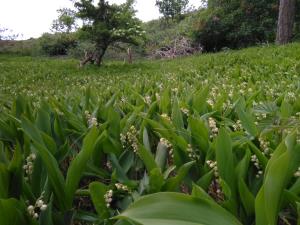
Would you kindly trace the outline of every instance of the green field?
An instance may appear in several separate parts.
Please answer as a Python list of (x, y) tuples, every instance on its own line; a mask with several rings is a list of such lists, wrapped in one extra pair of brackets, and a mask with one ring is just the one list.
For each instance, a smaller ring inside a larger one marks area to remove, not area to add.
[(140, 61), (130, 65), (119, 62), (108, 62), (100, 68), (91, 65), (82, 69), (78, 69), (78, 61), (64, 58), (41, 58), (0, 55), (0, 212), (5, 212), (0, 217), (0, 225), (22, 224), (59, 225), (67, 224), (166, 225), (201, 224), (214, 225), (253, 225), (300, 224), (300, 44), (296, 43), (282, 47), (267, 46), (160, 61)]

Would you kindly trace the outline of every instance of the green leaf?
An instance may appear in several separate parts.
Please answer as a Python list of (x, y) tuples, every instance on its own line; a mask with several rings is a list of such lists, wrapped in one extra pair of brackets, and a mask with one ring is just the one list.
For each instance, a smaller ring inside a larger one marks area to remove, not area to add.
[(21, 203), (18, 200), (14, 199), (10, 198), (12, 199), (0, 199), (0, 210), (1, 214), (0, 219), (0, 224), (3, 225), (13, 225), (28, 224), (24, 216), (25, 212), (25, 210)]
[(193, 117), (189, 117), (188, 120), (189, 128), (191, 131), (192, 140), (200, 149), (202, 151), (205, 153), (206, 153), (209, 147), (209, 133), (206, 127), (204, 122), (200, 119), (195, 118)]
[(293, 176), (294, 171), (298, 168), (300, 161), (300, 145), (295, 145), (295, 132), (286, 138), (285, 141), (287, 148), (285, 148), (282, 144), (277, 148), (272, 157), (269, 161), (265, 173), (264, 181), (263, 185), (261, 189), (264, 191), (263, 195), (263, 200), (264, 208), (264, 212), (268, 222), (268, 224), (273, 225), (277, 224), (278, 216), (280, 209), (283, 194), (290, 180)]
[(171, 114), (172, 121), (177, 131), (177, 133), (183, 135), (185, 130), (184, 129), (184, 124), (181, 111), (179, 107), (177, 98), (176, 97), (173, 101), (172, 116)]
[(143, 145), (139, 144), (138, 150), (138, 154), (141, 159), (143, 162), (148, 172), (150, 173), (152, 169), (157, 168), (158, 168), (158, 167), (152, 154), (152, 153), (147, 150)]
[(297, 208), (297, 225), (300, 225), (300, 203), (298, 202), (296, 202)]
[(7, 166), (2, 163), (0, 163), (0, 185), (1, 183), (0, 188), (0, 199), (2, 198), (6, 198), (8, 197), (9, 189), (9, 182), (10, 178), (8, 168), (7, 170)]
[(207, 105), (206, 101), (209, 93), (209, 89), (207, 85), (203, 90), (198, 91), (193, 95), (192, 106), (198, 113), (200, 113), (204, 110)]
[(110, 214), (105, 201), (104, 196), (108, 190), (108, 187), (105, 185), (99, 182), (91, 182), (89, 186), (90, 193), (93, 204), (99, 217), (104, 220), (109, 218)]
[(232, 215), (224, 209), (213, 202), (206, 199), (202, 199), (178, 193), (155, 193), (157, 194), (148, 195), (141, 198), (130, 206), (127, 210), (115, 218), (118, 219), (129, 219), (134, 221), (137, 223), (145, 225), (221, 225), (241, 225), (241, 223)]
[(235, 184), (235, 174), (233, 157), (232, 148), (232, 143), (231, 138), (227, 132), (224, 128), (221, 128), (219, 134), (216, 139), (216, 157), (219, 174), (222, 179), (228, 184), (231, 190), (231, 192), (234, 192), (236, 188)]
[(203, 199), (208, 199), (206, 200), (212, 201), (213, 204), (214, 200), (204, 189), (203, 189), (199, 186), (195, 184), (193, 184), (192, 194), (191, 195), (195, 197)]
[(246, 211), (247, 215), (250, 216), (254, 213), (255, 209), (255, 198), (251, 192), (250, 191), (246, 184), (242, 178), (241, 177), (238, 181), (238, 188), (240, 196), (243, 206)]
[(93, 127), (84, 139), (82, 148), (76, 157), (71, 163), (67, 173), (66, 182), (66, 188), (67, 200), (70, 208), (72, 205), (73, 197), (78, 185), (82, 175), (86, 167), (86, 165), (92, 154), (96, 143), (96, 140), (99, 134), (96, 127)]
[(181, 183), (186, 177), (190, 169), (195, 163), (195, 161), (191, 161), (181, 166), (178, 171), (176, 176), (168, 179), (166, 183), (163, 188), (166, 191), (175, 191), (179, 189)]
[(21, 147), (19, 143), (17, 143), (14, 153), (13, 158), (10, 163), (8, 169), (10, 173), (10, 186), (9, 193), (10, 197), (19, 198), (21, 194), (22, 190), (23, 178), (23, 167), (22, 169), (23, 163), (23, 158), (21, 150)]
[(284, 99), (281, 105), (280, 110), (280, 114), (282, 118), (289, 118), (293, 113), (293, 107), (292, 105), (288, 103), (288, 101)]
[(236, 110), (237, 113), (243, 127), (248, 133), (254, 137), (256, 137), (258, 135), (258, 131), (253, 119), (250, 113), (246, 112), (242, 109), (240, 105), (237, 105)]
[(166, 166), (166, 163), (168, 155), (168, 150), (167, 146), (163, 144), (160, 142), (159, 141), (157, 148), (155, 156), (155, 161), (158, 166), (161, 170), (161, 171), (165, 171), (164, 170)]
[(150, 172), (149, 181), (149, 185), (150, 189), (149, 192), (152, 193), (158, 192), (162, 190), (161, 189), (164, 183), (164, 178), (161, 172), (160, 168), (155, 168)]
[(264, 192), (265, 194), (264, 187), (265, 186), (262, 186), (257, 195), (255, 199), (255, 224), (258, 225), (263, 225), (268, 224), (268, 222), (266, 214), (265, 201), (264, 202), (265, 197)]
[(65, 190), (64, 178), (59, 168), (58, 163), (54, 157), (47, 149), (38, 130), (28, 119), (24, 118), (22, 118), (22, 128), (25, 134), (32, 140), (35, 147), (40, 156), (41, 157), (48, 174), (50, 182), (55, 194), (60, 207), (63, 211), (67, 209), (67, 202)]
[(150, 144), (148, 132), (146, 126), (143, 131), (143, 143), (146, 149), (150, 152), (151, 152), (151, 144)]
[(170, 91), (169, 89), (165, 89), (163, 93), (160, 100), (160, 110), (163, 115), (163, 113), (165, 114), (169, 114), (170, 108), (171, 107), (170, 104), (171, 100), (170, 95)]
[(37, 127), (42, 131), (49, 135), (51, 134), (51, 128), (50, 117), (47, 111), (46, 111), (42, 109), (40, 109), (37, 114), (36, 123)]

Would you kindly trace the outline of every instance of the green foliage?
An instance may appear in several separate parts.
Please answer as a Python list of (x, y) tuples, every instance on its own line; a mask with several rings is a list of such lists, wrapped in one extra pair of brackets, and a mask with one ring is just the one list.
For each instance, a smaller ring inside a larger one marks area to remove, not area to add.
[(218, 51), (225, 47), (230, 48), (239, 48), (257, 44), (258, 43), (273, 42), (275, 38), (276, 28), (276, 24), (278, 13), (278, 1), (262, 1), (252, 0), (250, 1), (208, 1), (208, 8), (204, 10), (199, 10), (199, 18), (193, 27), (195, 27), (194, 34), (195, 40), (202, 44), (207, 51)]
[(0, 224), (64, 225), (83, 224), (215, 224), (275, 225), (282, 222), (295, 224), (299, 221), (300, 165), (299, 121), (300, 101), (299, 96), (298, 43), (283, 47), (253, 48), (235, 52), (203, 55), (171, 61), (153, 61), (130, 65), (109, 64), (100, 70), (96, 67), (90, 66), (83, 70), (75, 69), (75, 60), (61, 60), (45, 58), (33, 60), (29, 57), (1, 56), (0, 68), (3, 73), (0, 79), (1, 103), (0, 124), (0, 212), (5, 212), (0, 217)]
[(66, 33), (58, 33), (54, 34), (44, 33), (38, 40), (38, 44), (41, 50), (41, 53), (45, 55), (54, 56), (63, 55), (67, 55), (69, 49), (70, 49), (75, 47), (77, 42), (76, 35), (73, 33), (68, 34)]
[(84, 24), (80, 30), (80, 35), (82, 39), (88, 40), (95, 44), (96, 64), (100, 65), (103, 57), (108, 47), (113, 44), (118, 43), (126, 43), (138, 45), (140, 40), (143, 39), (144, 34), (141, 28), (141, 22), (135, 17), (135, 13), (133, 6), (134, 1), (130, 0), (120, 5), (112, 4), (111, 5), (107, 2), (103, 0), (100, 0), (96, 7), (90, 0), (82, 0), (74, 3), (78, 11), (76, 16), (82, 20), (88, 22)]
[(171, 18), (172, 20), (177, 17), (177, 18), (181, 16), (185, 11), (187, 8), (189, 1), (190, 0), (156, 0), (156, 5), (159, 9), (159, 12), (163, 15), (165, 19), (167, 19)]
[(63, 32), (70, 33), (70, 32), (75, 30), (77, 26), (76, 24), (75, 11), (67, 8), (63, 8), (56, 11), (59, 13), (58, 19), (54, 20), (52, 24), (52, 28), (51, 29), (55, 32)]

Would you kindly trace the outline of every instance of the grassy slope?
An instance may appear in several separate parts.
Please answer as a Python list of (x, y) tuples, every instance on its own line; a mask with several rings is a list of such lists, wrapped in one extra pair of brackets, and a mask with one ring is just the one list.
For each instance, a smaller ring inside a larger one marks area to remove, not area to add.
[(88, 86), (92, 86), (101, 94), (107, 94), (109, 95), (118, 90), (123, 90), (125, 86), (129, 87), (140, 88), (142, 84), (149, 85), (158, 85), (159, 82), (167, 85), (171, 87), (186, 85), (183, 88), (195, 87), (207, 80), (214, 85), (222, 85), (222, 79), (232, 80), (233, 84), (245, 81), (251, 82), (253, 86), (258, 79), (266, 80), (271, 85), (276, 83), (278, 78), (285, 79), (289, 82), (296, 78), (300, 74), (296, 72), (296, 67), (300, 59), (300, 44), (292, 44), (285, 47), (269, 47), (251, 48), (238, 51), (234, 51), (176, 59), (171, 61), (146, 61), (136, 62), (131, 65), (125, 65), (117, 62), (109, 63), (107, 62), (104, 67), (98, 68), (93, 66), (89, 66), (83, 69), (78, 69), (78, 61), (66, 59), (43, 58), (17, 57), (0, 55), (0, 93), (3, 99), (8, 99), (18, 94), (33, 96), (38, 98), (43, 95), (63, 95), (76, 93)]

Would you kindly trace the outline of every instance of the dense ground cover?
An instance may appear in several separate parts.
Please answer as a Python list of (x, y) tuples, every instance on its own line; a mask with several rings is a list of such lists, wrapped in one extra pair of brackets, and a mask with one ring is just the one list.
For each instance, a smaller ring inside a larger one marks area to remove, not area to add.
[(77, 69), (77, 61), (66, 59), (0, 56), (0, 93), (1, 97), (0, 130), (0, 212), (6, 212), (0, 218), (0, 224), (11, 224), (12, 219), (18, 224), (152, 224), (258, 224), (299, 224), (300, 158), (299, 128), (300, 124), (300, 44), (292, 44), (284, 47), (264, 47), (197, 56), (169, 61), (141, 61), (129, 66), (116, 62), (108, 63), (100, 68), (90, 66), (83, 69)]

